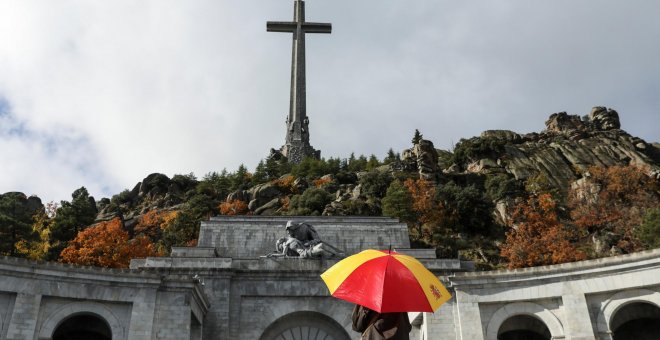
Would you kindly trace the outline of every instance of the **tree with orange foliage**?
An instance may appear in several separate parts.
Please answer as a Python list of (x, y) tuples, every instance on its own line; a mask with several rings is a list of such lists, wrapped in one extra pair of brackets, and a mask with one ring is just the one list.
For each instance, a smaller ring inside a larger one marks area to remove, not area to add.
[(298, 189), (294, 184), (296, 178), (294, 176), (290, 175), (286, 175), (273, 181), (273, 183), (277, 189), (281, 191), (283, 193), (291, 193), (296, 194), (298, 193)]
[(168, 224), (177, 217), (179, 211), (168, 211), (150, 210), (139, 218), (134, 230), (135, 235), (144, 235), (149, 237), (153, 242), (157, 242), (161, 237), (163, 229), (166, 229)]
[(388, 216), (398, 217), (403, 221), (407, 223), (413, 240), (423, 241), (428, 243), (432, 241), (434, 233), (438, 227), (442, 218), (443, 211), (442, 206), (436, 199), (436, 189), (435, 184), (431, 181), (420, 179), (408, 179), (402, 183), (397, 180), (393, 181), (388, 188), (383, 201), (383, 213)]
[(418, 222), (422, 225), (433, 225), (438, 223), (441, 219), (443, 210), (441, 204), (436, 199), (436, 187), (434, 182), (423, 179), (412, 180), (414, 179), (407, 179), (404, 183), (412, 198), (412, 210), (416, 213)]
[(320, 188), (324, 185), (332, 182), (333, 181), (332, 178), (328, 177), (323, 177), (321, 178), (315, 179), (312, 181), (314, 186), (317, 188)]
[(584, 230), (588, 234), (594, 235), (606, 233), (616, 236), (615, 246), (627, 253), (643, 250), (644, 246), (635, 235), (635, 229), (642, 224), (642, 220), (647, 211), (660, 205), (660, 189), (658, 181), (648, 176), (642, 169), (632, 166), (613, 166), (611, 167), (590, 167), (584, 179), (569, 192), (568, 205), (571, 210), (570, 214), (576, 225)]
[(249, 210), (248, 208), (248, 204), (241, 200), (235, 199), (234, 200), (222, 202), (218, 207), (222, 215), (243, 215), (247, 214)]
[(110, 221), (102, 222), (93, 226), (80, 231), (77, 235), (62, 252), (60, 255), (60, 262), (114, 268), (128, 268), (131, 258), (142, 258), (150, 256), (158, 256), (153, 243), (147, 237), (142, 235), (131, 240), (127, 231), (123, 230), (122, 223), (118, 217)]
[(536, 196), (530, 196), (526, 202), (521, 202), (515, 206), (512, 216), (513, 224), (511, 229), (506, 234), (506, 241), (500, 247), (500, 255), (509, 261), (508, 268), (515, 268), (555, 264), (577, 261), (585, 259), (586, 255), (577, 249), (572, 242), (578, 235), (560, 222), (557, 212), (557, 202), (550, 194), (546, 193)]

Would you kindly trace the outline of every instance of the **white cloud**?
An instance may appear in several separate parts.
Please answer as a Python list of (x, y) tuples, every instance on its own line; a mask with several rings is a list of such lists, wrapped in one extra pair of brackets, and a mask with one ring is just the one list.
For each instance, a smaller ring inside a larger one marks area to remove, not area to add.
[[(74, 189), (84, 184), (97, 198), (129, 188), (152, 171), (169, 174), (195, 172), (198, 176), (227, 167), (231, 172), (242, 162), (251, 168), (284, 140), (284, 118), (288, 110), (290, 35), (265, 32), (266, 20), (290, 20), (293, 1), (126, 1), (6, 1), (0, 3), (0, 95), (9, 103), (12, 122), (21, 122), (31, 135), (21, 137), (0, 135), (0, 157), (3, 161), (0, 192), (19, 189), (48, 199), (67, 199)], [(548, 114), (559, 111), (585, 115), (595, 105), (609, 106), (620, 112), (624, 130), (653, 142), (660, 140), (657, 127), (660, 83), (660, 45), (653, 43), (660, 40), (660, 4), (646, 1), (584, 1), (461, 3), (432, 0), (403, 2), (309, 1), (307, 5), (307, 20), (333, 22), (333, 35), (308, 35), (308, 107), (312, 144), (327, 156), (346, 156), (352, 152), (383, 156), (389, 147), (399, 150), (408, 146), (415, 127), (442, 148), (487, 129), (510, 129), (522, 132), (541, 130)], [(47, 140), (56, 141), (58, 153), (53, 157)]]

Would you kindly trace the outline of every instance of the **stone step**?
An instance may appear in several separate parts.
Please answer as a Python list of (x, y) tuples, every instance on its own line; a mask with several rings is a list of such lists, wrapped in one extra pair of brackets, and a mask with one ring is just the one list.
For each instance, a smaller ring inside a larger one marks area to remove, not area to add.
[(321, 223), (394, 223), (392, 224), (400, 223), (398, 219), (389, 217), (379, 216), (272, 216), (250, 215), (242, 215), (240, 216), (216, 216), (210, 218), (209, 223), (218, 222), (226, 223), (229, 222), (237, 223), (244, 222), (250, 223), (257, 222), (266, 222), (270, 224), (285, 223), (290, 220), (298, 222)]

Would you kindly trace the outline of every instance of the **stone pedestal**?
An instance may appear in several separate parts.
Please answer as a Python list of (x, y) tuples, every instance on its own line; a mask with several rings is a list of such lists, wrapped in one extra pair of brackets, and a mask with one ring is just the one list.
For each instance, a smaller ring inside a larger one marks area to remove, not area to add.
[(301, 143), (293, 143), (284, 145), (281, 149), (282, 154), (289, 160), (289, 162), (298, 164), (305, 158), (311, 158), (320, 159), (321, 150), (315, 150), (311, 145), (300, 142)]

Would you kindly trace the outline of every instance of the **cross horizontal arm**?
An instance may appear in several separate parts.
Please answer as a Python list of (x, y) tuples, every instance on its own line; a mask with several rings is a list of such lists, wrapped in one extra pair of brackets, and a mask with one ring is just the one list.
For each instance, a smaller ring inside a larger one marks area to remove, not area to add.
[[(290, 22), (269, 21), (267, 24), (267, 32), (294, 32), (297, 27), (297, 22)], [(322, 23), (304, 22), (301, 26), (305, 33), (331, 33), (332, 28), (331, 24), (327, 23)]]
[(305, 22), (302, 26), (303, 30), (307, 33), (331, 33), (332, 27), (330, 23), (321, 23)]
[(280, 22), (271, 21), (267, 22), (267, 31), (270, 32), (293, 32), (295, 31), (297, 27), (297, 23), (293, 22)]

